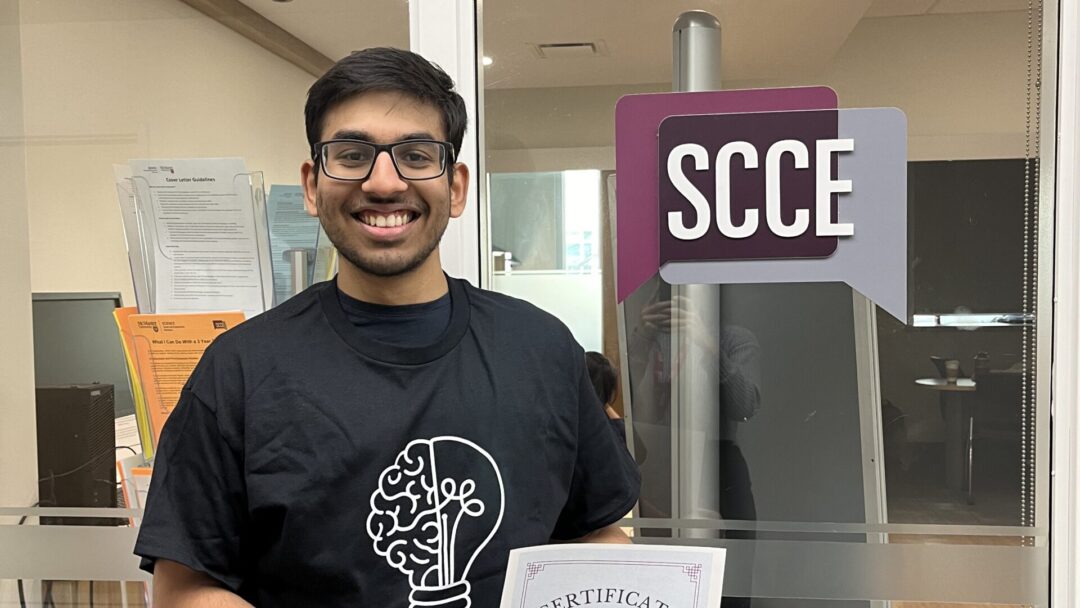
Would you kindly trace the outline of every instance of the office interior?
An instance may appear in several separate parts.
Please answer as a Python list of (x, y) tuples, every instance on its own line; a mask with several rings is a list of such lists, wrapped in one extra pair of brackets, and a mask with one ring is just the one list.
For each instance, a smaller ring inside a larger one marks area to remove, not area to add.
[[(480, 237), (481, 285), (529, 300), (563, 319), (586, 349), (604, 352), (627, 372), (619, 405), (641, 442), (635, 451), (656, 504), (632, 514), (652, 522), (633, 531), (642, 542), (718, 543), (733, 553), (726, 585), (758, 608), (805, 606), (1049, 605), (1048, 369), (1037, 365), (1051, 346), (1035, 317), (1046, 291), (1048, 195), (1039, 162), (1048, 143), (1043, 123), (1046, 41), (1056, 11), (1039, 0), (780, 0), (741, 3), (677, 0), (641, 3), (499, 0), (478, 4), (478, 119), (469, 126), (478, 150)], [(713, 13), (722, 23), (724, 89), (825, 85), (837, 90), (841, 108), (898, 107), (908, 116), (909, 292), (915, 318), (901, 322), (866, 304), (844, 284), (724, 286), (701, 311), (712, 333), (745, 329), (758, 344), (759, 409), (735, 430), (752, 506), (724, 515), (715, 505), (728, 473), (709, 441), (675, 474), (671, 418), (649, 411), (657, 400), (631, 371), (627, 348), (644, 298), (630, 299), (620, 313), (613, 291), (611, 203), (615, 186), (614, 107), (621, 95), (671, 91), (671, 26), (681, 12), (698, 8)], [(241, 157), (270, 184), (298, 184), (298, 166), (307, 154), (301, 107), (318, 71), (357, 47), (410, 45), (410, 3), (393, 0), (354, 3), (347, 0), (16, 0), (0, 6), (0, 138), (0, 158), (8, 193), (0, 235), (6, 289), (0, 291), (6, 352), (0, 371), (0, 507), (18, 510), (40, 502), (34, 379), (52, 360), (34, 352), (46, 343), (35, 312), (50, 298), (70, 303), (135, 302), (111, 165), (135, 158)], [(115, 562), (118, 575), (27, 586), (38, 606), (48, 598), (71, 605), (145, 605), (145, 582), (118, 553), (131, 536), (115, 525), (108, 530), (71, 529), (78, 559)], [(789, 564), (820, 560), (834, 573), (817, 581), (790, 575)], [(106, 339), (71, 344), (76, 358), (123, 357), (96, 351)], [(19, 605), (15, 579), (0, 577), (0, 605)], [(3, 526), (40, 526), (40, 518), (0, 513)], [(272, 27), (234, 29), (234, 14)], [(83, 535), (114, 533), (105, 545), (84, 544)], [(949, 382), (947, 361), (958, 361), (958, 383)], [(705, 528), (686, 527), (675, 520), (706, 522)]]

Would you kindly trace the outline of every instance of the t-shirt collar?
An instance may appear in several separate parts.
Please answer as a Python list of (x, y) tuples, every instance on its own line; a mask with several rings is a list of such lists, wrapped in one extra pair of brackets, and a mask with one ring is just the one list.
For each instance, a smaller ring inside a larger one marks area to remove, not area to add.
[(448, 289), (451, 302), (451, 313), (450, 322), (440, 338), (431, 345), (420, 347), (411, 347), (387, 344), (369, 339), (349, 321), (343, 310), (338, 296), (337, 277), (327, 283), (320, 295), (321, 306), (331, 327), (350, 347), (361, 355), (385, 363), (405, 365), (418, 365), (430, 362), (445, 355), (458, 344), (468, 328), (470, 309), (467, 292), (461, 280), (447, 276)]

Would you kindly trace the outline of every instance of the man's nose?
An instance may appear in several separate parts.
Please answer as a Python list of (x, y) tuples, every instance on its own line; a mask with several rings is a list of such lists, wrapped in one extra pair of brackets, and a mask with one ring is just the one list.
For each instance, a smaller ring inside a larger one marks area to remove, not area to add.
[(401, 177), (398, 173), (389, 152), (384, 151), (376, 156), (372, 170), (367, 180), (362, 183), (362, 190), (366, 193), (382, 196), (390, 195), (402, 192), (408, 188), (408, 184)]

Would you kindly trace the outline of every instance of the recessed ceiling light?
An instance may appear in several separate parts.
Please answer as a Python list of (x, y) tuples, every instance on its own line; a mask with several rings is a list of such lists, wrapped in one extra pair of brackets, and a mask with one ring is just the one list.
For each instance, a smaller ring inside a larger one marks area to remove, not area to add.
[(489, 66), (493, 64), (493, 60), (491, 57), (487, 56), (483, 56), (482, 59), (482, 65), (487, 66)]
[(273, 0), (274, 2), (281, 3), (287, 3), (293, 1), (291, 0)]

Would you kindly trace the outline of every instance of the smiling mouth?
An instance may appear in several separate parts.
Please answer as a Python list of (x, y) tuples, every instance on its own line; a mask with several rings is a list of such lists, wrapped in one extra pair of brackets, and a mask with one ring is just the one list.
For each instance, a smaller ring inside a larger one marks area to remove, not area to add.
[(372, 211), (364, 211), (351, 214), (354, 219), (366, 225), (374, 227), (397, 227), (404, 226), (414, 221), (419, 217), (419, 213), (404, 210), (387, 213), (383, 213)]

